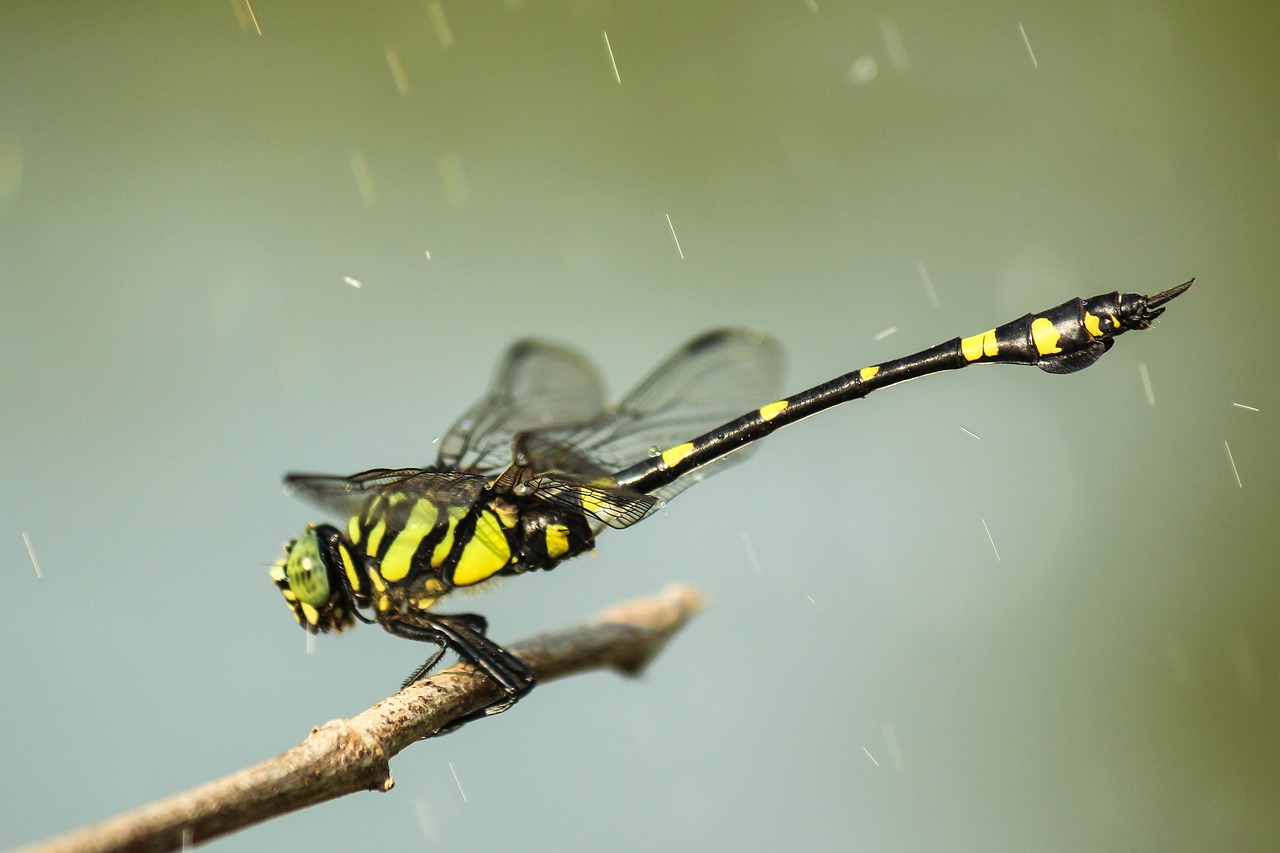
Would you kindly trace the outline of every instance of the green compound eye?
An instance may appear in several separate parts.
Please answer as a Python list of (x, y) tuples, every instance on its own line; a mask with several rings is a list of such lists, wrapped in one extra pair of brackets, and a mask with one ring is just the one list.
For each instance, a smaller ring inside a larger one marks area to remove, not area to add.
[(318, 538), (313, 530), (308, 530), (295, 542), (288, 555), (285, 566), (285, 571), (289, 586), (301, 602), (319, 608), (328, 603), (330, 599), (330, 587), (327, 569), (321, 556)]

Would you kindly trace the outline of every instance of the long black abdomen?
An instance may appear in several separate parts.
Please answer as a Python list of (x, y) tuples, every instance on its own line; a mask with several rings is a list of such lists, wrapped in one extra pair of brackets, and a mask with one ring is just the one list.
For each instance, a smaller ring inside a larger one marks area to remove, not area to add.
[(666, 486), (694, 470), (794, 422), (850, 400), (861, 399), (876, 390), (931, 374), (983, 363), (1034, 365), (1052, 374), (1072, 373), (1090, 366), (1110, 348), (1115, 337), (1127, 331), (1147, 329), (1168, 302), (1190, 288), (1191, 281), (1152, 296), (1115, 292), (1085, 299), (1075, 298), (1038, 314), (1030, 314), (977, 335), (952, 340), (908, 356), (856, 370), (792, 396), (767, 405), (619, 472), (614, 478), (620, 484), (647, 494)]

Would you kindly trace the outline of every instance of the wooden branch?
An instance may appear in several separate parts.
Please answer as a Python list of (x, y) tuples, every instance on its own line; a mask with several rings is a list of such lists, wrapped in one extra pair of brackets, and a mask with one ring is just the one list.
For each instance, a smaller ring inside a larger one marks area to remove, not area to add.
[[(388, 760), (401, 750), (469, 712), (501, 698), (500, 691), (486, 678), (460, 664), (415, 684), (350, 719), (332, 721), (314, 729), (303, 742), (275, 758), (201, 786), (85, 828), (19, 849), (16, 853), (100, 853), (110, 851), (167, 851), (211, 839), (281, 814), (361, 790), (389, 791), (392, 786)], [(534, 638), (509, 649), (536, 673), (540, 683), (586, 670), (609, 667), (628, 675), (638, 675), (678, 629), (702, 607), (702, 596), (690, 587), (675, 584), (657, 595), (611, 608), (585, 624)]]

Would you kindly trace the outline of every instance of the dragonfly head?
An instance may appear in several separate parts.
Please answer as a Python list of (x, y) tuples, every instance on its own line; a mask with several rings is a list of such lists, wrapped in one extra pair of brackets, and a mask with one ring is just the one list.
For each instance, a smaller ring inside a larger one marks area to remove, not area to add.
[(309, 525), (301, 537), (286, 543), (283, 558), (272, 566), (271, 577), (301, 626), (311, 633), (324, 633), (341, 630), (355, 623), (354, 601), (342, 573), (339, 550), (340, 533), (330, 525)]

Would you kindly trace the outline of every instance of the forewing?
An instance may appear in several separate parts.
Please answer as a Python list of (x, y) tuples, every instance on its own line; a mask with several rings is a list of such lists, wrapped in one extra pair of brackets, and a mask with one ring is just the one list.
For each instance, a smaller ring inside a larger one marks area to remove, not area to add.
[(511, 346), (502, 360), (488, 394), (461, 417), (440, 440), (437, 467), (487, 472), (499, 471), (511, 462), (511, 441), (517, 433), (534, 430), (576, 428), (599, 417), (604, 405), (604, 385), (595, 367), (579, 353), (560, 346), (526, 339)]
[(446, 471), (442, 472), (416, 468), (398, 469), (380, 469), (369, 470), (350, 476), (299, 474), (287, 474), (284, 479), (286, 491), (314, 505), (344, 518), (357, 515), (371, 499), (380, 494), (390, 491), (404, 494), (410, 499), (423, 496), (432, 496), (443, 504), (466, 504), (473, 500), (483, 483), (481, 479), (458, 472)]
[(516, 464), (538, 476), (550, 474), (588, 482), (608, 482), (612, 472), (578, 448), (564, 442), (552, 438), (545, 433), (521, 433), (513, 440), (514, 460)]
[[(553, 438), (578, 449), (607, 469), (617, 471), (638, 461), (648, 454), (691, 439), (775, 399), (779, 393), (783, 360), (780, 345), (772, 338), (757, 331), (730, 329), (708, 332), (681, 347), (607, 413), (583, 430), (551, 430)], [(741, 460), (743, 452), (733, 454)]]
[(654, 496), (637, 492), (618, 486), (590, 484), (548, 476), (536, 478), (529, 484), (535, 497), (547, 503), (571, 512), (583, 512), (597, 521), (616, 529), (626, 528), (648, 516), (660, 506), (662, 501)]

